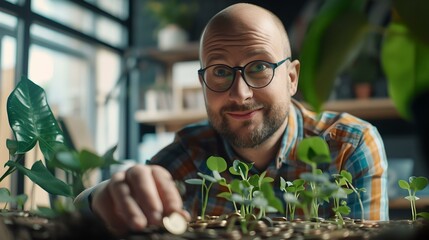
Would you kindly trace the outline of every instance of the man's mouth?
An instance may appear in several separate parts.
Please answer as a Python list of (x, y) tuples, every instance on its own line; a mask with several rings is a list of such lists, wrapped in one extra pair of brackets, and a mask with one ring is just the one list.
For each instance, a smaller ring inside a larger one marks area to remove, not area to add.
[(248, 120), (252, 118), (255, 115), (263, 109), (259, 108), (257, 109), (250, 110), (244, 111), (230, 111), (226, 112), (227, 115), (235, 119), (240, 120)]

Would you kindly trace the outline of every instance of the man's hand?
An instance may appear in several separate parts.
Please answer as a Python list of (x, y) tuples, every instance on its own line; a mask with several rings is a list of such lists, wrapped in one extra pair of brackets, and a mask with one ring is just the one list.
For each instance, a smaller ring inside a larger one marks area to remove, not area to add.
[(167, 216), (174, 212), (180, 212), (188, 221), (190, 218), (189, 213), (182, 209), (183, 204), (181, 197), (169, 172), (165, 169), (159, 166), (136, 165), (130, 168), (126, 171), (114, 174), (109, 182), (93, 192), (92, 205), (92, 209), (107, 225), (115, 234), (122, 235), (130, 231), (138, 231), (150, 225), (162, 225), (162, 217)]

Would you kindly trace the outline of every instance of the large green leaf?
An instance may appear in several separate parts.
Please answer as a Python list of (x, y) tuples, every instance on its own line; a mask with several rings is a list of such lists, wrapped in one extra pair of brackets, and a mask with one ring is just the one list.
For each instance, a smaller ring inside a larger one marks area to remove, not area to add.
[(79, 154), (79, 159), (82, 173), (90, 169), (98, 168), (104, 165), (104, 159), (99, 156), (98, 155), (87, 150), (81, 150)]
[(49, 160), (53, 153), (57, 145), (64, 145), (64, 138), (56, 120), (48, 104), (46, 95), (43, 89), (25, 77), (22, 77), (21, 80), (8, 98), (7, 103), (7, 110), (10, 127), (12, 128), (15, 138), (18, 143), (17, 154), (22, 154), (32, 149), (38, 141), (41, 150), (46, 159)]
[(425, 45), (421, 42), (416, 40), (405, 25), (401, 23), (392, 22), (388, 27), (382, 46), (382, 52), (381, 56), (383, 69), (388, 79), (388, 85), (389, 95), (401, 116), (406, 119), (411, 119), (410, 105), (413, 97), (418, 95), (425, 90), (429, 89), (429, 70), (428, 66), (429, 58), (429, 45)]
[(330, 93), (336, 76), (345, 66), (351, 57), (356, 51), (356, 47), (364, 35), (363, 33), (367, 26), (366, 20), (362, 12), (362, 7), (365, 1), (361, 1), (351, 0), (347, 1), (341, 0), (327, 0), (318, 14), (312, 21), (304, 40), (300, 55), (300, 59), (303, 71), (300, 74), (300, 82), (299, 86), (305, 101), (309, 103), (317, 112), (321, 111), (322, 104), (328, 99)]
[(50, 194), (70, 197), (74, 196), (72, 194), (71, 187), (62, 181), (54, 177), (51, 173), (43, 164), (40, 160), (34, 163), (31, 170), (26, 168), (20, 164), (13, 161), (7, 161), (6, 165), (11, 167), (15, 167), (22, 173), (30, 178), (34, 183), (38, 185)]

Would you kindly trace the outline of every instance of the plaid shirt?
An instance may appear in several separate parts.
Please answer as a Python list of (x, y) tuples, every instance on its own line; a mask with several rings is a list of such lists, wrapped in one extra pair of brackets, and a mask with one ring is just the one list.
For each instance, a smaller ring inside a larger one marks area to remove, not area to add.
[[(357, 188), (365, 188), (366, 192), (360, 193), (363, 203), (365, 220), (388, 220), (387, 167), (387, 162), (383, 142), (376, 128), (367, 122), (345, 113), (323, 112), (320, 116), (306, 109), (293, 99), (288, 119), (288, 125), (283, 135), (281, 145), (276, 158), (272, 160), (266, 170), (267, 175), (275, 179), (274, 190), (277, 196), (283, 201), (283, 194), (279, 187), (279, 177), (282, 176), (285, 180), (292, 181), (298, 178), (302, 172), (311, 172), (310, 167), (296, 158), (296, 146), (303, 138), (313, 136), (320, 136), (328, 143), (333, 161), (329, 164), (321, 164), (317, 167), (330, 175), (345, 169), (353, 175), (353, 186)], [(174, 142), (162, 150), (151, 160), (151, 164), (157, 164), (166, 168), (176, 180), (182, 181), (193, 178), (200, 178), (196, 172), (211, 175), (211, 171), (207, 167), (205, 162), (209, 156), (219, 156), (224, 158), (230, 167), (235, 159), (240, 159), (228, 142), (224, 139), (212, 128), (208, 122), (203, 122), (196, 124), (190, 125), (178, 132)], [(232, 203), (215, 195), (226, 190), (218, 184), (214, 184), (211, 189), (206, 211), (206, 215), (219, 215), (234, 212)], [(186, 193), (183, 197), (185, 207), (194, 218), (202, 212), (201, 186), (186, 184)], [(347, 204), (351, 209), (350, 218), (361, 219), (361, 208), (355, 193), (348, 195)], [(323, 203), (319, 209), (319, 216), (327, 218), (333, 216), (332, 207), (329, 203)], [(229, 172), (225, 171), (221, 174), (229, 183), (234, 177)], [(254, 167), (250, 174), (261, 174)], [(295, 217), (302, 217), (298, 211)]]

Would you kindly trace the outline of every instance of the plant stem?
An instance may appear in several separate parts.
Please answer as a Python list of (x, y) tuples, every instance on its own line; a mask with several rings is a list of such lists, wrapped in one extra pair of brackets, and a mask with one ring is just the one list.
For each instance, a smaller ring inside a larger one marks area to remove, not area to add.
[(205, 213), (208, 201), (209, 193), (211, 188), (213, 184), (213, 183), (212, 181), (206, 189), (204, 201), (202, 211), (202, 220), (204, 220)]
[(410, 189), (408, 189), (410, 200), (409, 198), (411, 210), (412, 216), (412, 221), (416, 220), (415, 219), (415, 214), (414, 210), (413, 201), (412, 197), (413, 195)]
[[(16, 170), (16, 168), (14, 167), (9, 167), (5, 173), (0, 177), (0, 182), (4, 180), (4, 178), (5, 178)], [(18, 156), (17, 154), (17, 158), (14, 161), (18, 163), (21, 163), (22, 162), (24, 158), (24, 154), (19, 154)]]
[(361, 220), (364, 221), (364, 209), (363, 204), (361, 199), (360, 194), (352, 184), (346, 179), (346, 181), (348, 185), (353, 191), (353, 192), (357, 195), (361, 210)]

